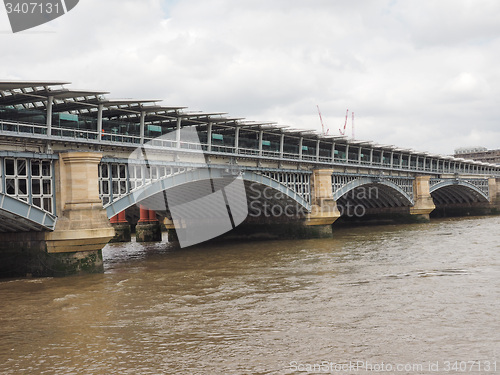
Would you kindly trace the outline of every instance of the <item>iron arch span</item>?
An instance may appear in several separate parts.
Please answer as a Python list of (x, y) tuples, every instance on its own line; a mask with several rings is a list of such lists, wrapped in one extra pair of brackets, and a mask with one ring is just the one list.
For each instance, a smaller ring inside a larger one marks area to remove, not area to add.
[[(245, 197), (240, 197), (238, 193), (226, 194), (227, 201), (239, 199), (246, 199), (246, 205), (249, 214), (255, 213), (256, 207), (262, 207), (262, 213), (266, 207), (276, 207), (281, 206), (284, 210), (288, 207), (292, 206), (303, 212), (310, 212), (311, 206), (307, 200), (296, 192), (275, 180), (252, 171), (242, 171), (236, 174), (224, 169), (203, 169), (189, 170), (183, 173), (169, 176), (135, 190), (124, 196), (113, 201), (104, 207), (109, 218), (133, 206), (143, 204), (154, 210), (166, 213), (169, 209), (168, 203), (172, 196), (177, 202), (188, 203), (189, 197), (196, 195), (208, 195), (214, 191), (225, 189), (234, 181), (239, 180), (243, 183), (245, 190)], [(207, 190), (207, 182), (211, 183), (211, 188)], [(183, 202), (183, 196), (188, 197)]]
[(57, 217), (39, 208), (28, 203), (14, 198), (0, 192), (0, 232), (17, 232), (40, 231), (53, 231), (55, 228)]
[[(413, 206), (414, 202), (411, 189), (406, 190), (391, 181), (378, 178), (364, 177), (349, 182), (338, 190), (334, 192), (334, 196), (342, 216), (349, 215), (349, 208), (355, 209), (360, 208), (363, 213), (372, 209), (396, 208)], [(355, 210), (353, 214), (357, 214)]]
[(429, 191), (436, 205), (440, 206), (450, 204), (456, 204), (485, 203), (489, 202), (489, 194), (476, 186), (469, 182), (461, 180), (444, 180), (431, 186)]

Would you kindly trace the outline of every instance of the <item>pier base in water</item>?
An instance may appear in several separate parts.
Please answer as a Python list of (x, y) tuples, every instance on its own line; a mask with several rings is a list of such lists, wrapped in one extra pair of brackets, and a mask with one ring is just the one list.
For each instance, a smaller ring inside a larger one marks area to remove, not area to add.
[(102, 253), (101, 249), (95, 250), (85, 250), (69, 252), (50, 252), (50, 241), (46, 241), (46, 232), (24, 232), (20, 233), (4, 233), (0, 234), (0, 277), (16, 277), (29, 275), (43, 277), (53, 277), (92, 273), (100, 273), (104, 272)]
[(123, 242), (130, 242), (131, 240), (131, 226), (128, 224), (112, 224), (115, 231), (115, 235), (110, 241), (110, 243)]
[(162, 240), (161, 224), (158, 221), (153, 223), (138, 223), (135, 228), (136, 236), (136, 242), (158, 242)]

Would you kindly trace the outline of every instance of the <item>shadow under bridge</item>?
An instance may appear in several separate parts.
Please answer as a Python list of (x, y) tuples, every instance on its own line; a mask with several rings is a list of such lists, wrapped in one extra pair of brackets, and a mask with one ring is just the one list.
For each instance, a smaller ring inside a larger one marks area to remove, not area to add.
[(376, 213), (383, 211), (397, 211), (414, 205), (413, 192), (413, 178), (386, 178), (378, 176), (354, 177), (356, 176), (337, 176), (333, 175), (332, 179), (334, 195), (339, 210), (342, 216), (361, 216), (365, 214)]

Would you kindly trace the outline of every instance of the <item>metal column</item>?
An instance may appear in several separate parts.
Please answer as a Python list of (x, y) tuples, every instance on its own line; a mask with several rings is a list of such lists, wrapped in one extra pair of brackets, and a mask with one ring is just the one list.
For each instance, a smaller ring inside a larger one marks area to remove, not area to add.
[(283, 159), (284, 155), (284, 137), (285, 137), (284, 133), (281, 133), (280, 138), (280, 159)]
[(235, 143), (234, 145), (235, 149), (235, 153), (238, 154), (239, 144), (239, 132), (240, 128), (237, 126), (236, 125), (235, 132)]
[(208, 123), (207, 130), (207, 151), (210, 152), (211, 152), (212, 148), (212, 123)]
[(52, 112), (53, 102), (54, 96), (48, 96), (47, 100), (46, 117), (47, 115), (46, 121), (47, 131), (47, 135), (49, 136), (53, 135), (51, 134), (52, 126)]
[(144, 144), (145, 138), (145, 112), (143, 111), (141, 111), (140, 120), (140, 144)]
[(181, 131), (180, 133), (181, 127), (181, 119), (180, 115), (177, 119), (176, 136), (176, 148), (180, 148), (181, 146)]
[(98, 107), (97, 120), (97, 124), (98, 140), (100, 141), (102, 140), (103, 126), (102, 119), (103, 105), (99, 103)]
[(259, 156), (262, 156), (263, 146), (263, 130), (260, 130), (259, 133)]

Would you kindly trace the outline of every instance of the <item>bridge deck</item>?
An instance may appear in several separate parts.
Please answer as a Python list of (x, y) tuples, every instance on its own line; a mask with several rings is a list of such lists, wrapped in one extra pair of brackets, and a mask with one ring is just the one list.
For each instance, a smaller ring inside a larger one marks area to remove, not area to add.
[[(131, 148), (150, 143), (150, 147), (171, 148), (185, 151), (199, 149), (206, 153), (231, 157), (267, 159), (326, 165), (352, 165), (418, 172), (441, 173), (467, 173), (500, 176), (500, 166), (491, 164), (403, 149), (394, 146), (382, 145), (339, 137), (322, 135), (310, 130), (296, 130), (268, 122), (253, 122), (227, 116), (222, 113), (209, 113), (186, 111), (185, 107), (160, 105), (156, 100), (107, 99), (104, 91), (70, 90), (60, 83), (18, 82), (0, 82), (0, 136), (55, 144), (62, 143), (75, 145), (84, 144), (100, 147), (114, 147)], [(195, 126), (199, 136), (200, 144), (183, 141), (179, 138), (180, 128)]]

